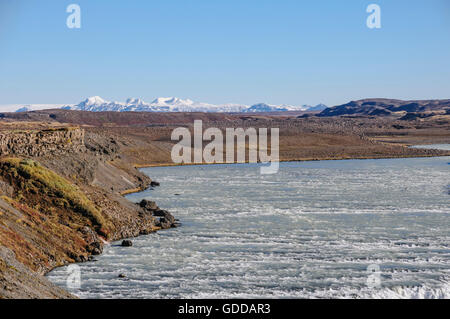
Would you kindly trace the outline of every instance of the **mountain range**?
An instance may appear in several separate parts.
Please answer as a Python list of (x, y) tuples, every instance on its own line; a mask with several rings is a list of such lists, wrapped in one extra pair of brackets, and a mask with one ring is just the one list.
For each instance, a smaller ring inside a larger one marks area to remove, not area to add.
[(448, 115), (450, 112), (450, 100), (406, 100), (378, 98), (359, 100), (328, 108), (325, 104), (319, 104), (315, 106), (303, 105), (299, 106), (287, 105), (272, 105), (264, 103), (260, 103), (249, 106), (242, 104), (222, 104), (218, 105), (206, 103), (196, 102), (189, 99), (182, 99), (174, 97), (166, 98), (158, 98), (149, 103), (137, 98), (130, 98), (125, 102), (113, 102), (107, 101), (98, 96), (94, 96), (86, 99), (78, 104), (74, 105), (11, 105), (7, 108), (20, 112), (24, 112), (56, 108), (70, 110), (75, 110), (97, 112), (192, 112), (215, 113), (263, 113), (297, 111), (317, 112), (315, 114), (307, 113), (300, 117), (316, 116), (323, 117), (346, 116), (406, 116), (406, 118), (411, 119), (418, 117), (432, 116), (441, 114)]
[[(408, 114), (407, 118), (411, 118), (427, 116), (432, 116), (442, 114), (449, 114), (450, 110), (450, 99), (438, 100), (406, 100), (389, 99), (375, 98), (373, 99), (364, 99), (356, 101), (352, 101), (348, 103), (323, 110), (323, 111), (316, 116), (322, 117), (345, 116), (404, 116)], [(411, 116), (412, 113), (422, 113), (422, 115)]]
[[(74, 110), (98, 112), (105, 112), (109, 111), (116, 112), (190, 112), (221, 113), (248, 113), (271, 112), (302, 111), (320, 111), (326, 109), (327, 105), (321, 104), (314, 106), (304, 105), (300, 106), (286, 105), (272, 105), (264, 103), (259, 103), (251, 106), (240, 104), (222, 104), (218, 105), (206, 103), (196, 102), (189, 99), (182, 99), (174, 97), (166, 98), (157, 98), (149, 103), (137, 98), (130, 98), (125, 102), (107, 101), (98, 96), (94, 96), (83, 101), (76, 105), (70, 105), (60, 106), (59, 108), (70, 110)], [(34, 110), (33, 104), (19, 108), (16, 112), (25, 112)]]

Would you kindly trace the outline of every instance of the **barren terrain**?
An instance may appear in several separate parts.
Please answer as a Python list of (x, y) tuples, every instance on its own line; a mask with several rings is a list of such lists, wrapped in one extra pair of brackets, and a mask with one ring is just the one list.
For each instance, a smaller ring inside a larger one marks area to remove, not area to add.
[(140, 167), (158, 165), (173, 165), (170, 154), (176, 141), (171, 141), (171, 132), (178, 127), (185, 127), (192, 130), (194, 120), (203, 120), (203, 128), (216, 127), (222, 130), (229, 128), (280, 128), (280, 160), (287, 161), (442, 156), (450, 155), (450, 151), (444, 151), (408, 148), (412, 144), (450, 143), (450, 120), (436, 110), (434, 115), (409, 117), (403, 115), (375, 116), (364, 115), (323, 117), (314, 115), (284, 114), (143, 113), (97, 113), (62, 110), (47, 110), (23, 113), (0, 113), (0, 298), (69, 298), (73, 296), (49, 283), (42, 275), (55, 267), (69, 263), (87, 261), (93, 255), (101, 253), (104, 242), (148, 233), (171, 226), (165, 219), (155, 217), (143, 208), (126, 200), (122, 195), (128, 192), (141, 190), (149, 186), (151, 180), (136, 169)]

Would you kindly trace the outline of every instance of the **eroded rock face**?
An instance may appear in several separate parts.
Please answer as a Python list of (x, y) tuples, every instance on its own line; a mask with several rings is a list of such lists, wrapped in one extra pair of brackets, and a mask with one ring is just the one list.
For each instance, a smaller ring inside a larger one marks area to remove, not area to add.
[(36, 157), (50, 155), (57, 155), (83, 151), (85, 150), (84, 137), (84, 130), (79, 128), (63, 128), (59, 129), (52, 129), (37, 131), (0, 131), (0, 156), (9, 155), (29, 156)]

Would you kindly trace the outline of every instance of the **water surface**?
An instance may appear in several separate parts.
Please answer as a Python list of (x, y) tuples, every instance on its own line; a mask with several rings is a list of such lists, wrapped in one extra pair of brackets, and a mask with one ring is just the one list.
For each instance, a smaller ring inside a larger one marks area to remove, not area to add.
[(432, 144), (428, 145), (416, 145), (412, 146), (412, 148), (429, 149), (446, 150), (450, 150), (450, 144)]
[[(278, 175), (260, 176), (258, 165), (223, 165), (147, 168), (144, 172), (161, 183), (161, 187), (128, 196), (131, 201), (154, 200), (162, 207), (171, 211), (184, 224), (181, 228), (160, 232), (135, 239), (133, 248), (122, 248), (114, 244), (106, 247), (103, 255), (98, 257), (98, 261), (80, 265), (82, 273), (82, 288), (73, 292), (83, 298), (329, 298), (399, 297), (404, 298), (450, 298), (450, 232), (449, 157), (434, 158), (330, 161), (282, 163)], [(64, 287), (67, 276), (66, 268), (59, 268), (48, 275), (52, 281)], [(380, 270), (374, 288), (367, 268), (375, 264)], [(120, 273), (127, 274), (127, 279), (117, 278)]]

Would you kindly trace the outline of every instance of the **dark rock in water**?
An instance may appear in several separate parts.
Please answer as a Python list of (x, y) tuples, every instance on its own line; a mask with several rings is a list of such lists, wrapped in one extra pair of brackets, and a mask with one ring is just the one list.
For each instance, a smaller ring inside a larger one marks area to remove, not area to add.
[(177, 224), (175, 219), (173, 215), (167, 211), (163, 210), (158, 210), (154, 211), (153, 215), (157, 217), (161, 217), (157, 223), (157, 226), (162, 227), (160, 228), (167, 229), (177, 227)]
[(139, 206), (149, 211), (154, 211), (160, 209), (154, 201), (150, 201), (143, 199), (139, 204)]
[(126, 278), (126, 275), (124, 274), (120, 274), (119, 273), (118, 278)]
[(93, 242), (90, 246), (89, 244), (88, 251), (93, 255), (100, 255), (102, 253), (103, 249), (102, 244), (101, 246), (100, 242)]
[(77, 263), (83, 263), (88, 261), (88, 257), (87, 257), (84, 255), (75, 255), (71, 254), (70, 257)]
[(176, 222), (175, 221), (175, 219), (172, 214), (165, 210), (157, 210), (154, 212), (154, 216), (158, 217), (162, 217), (166, 219), (168, 221), (172, 223)]
[(133, 246), (133, 244), (131, 240), (123, 240), (121, 244), (122, 247), (129, 247)]
[(160, 183), (155, 181), (152, 181), (150, 184), (151, 187), (156, 187), (160, 186)]
[(150, 213), (155, 217), (161, 217), (157, 220), (155, 225), (162, 228), (163, 229), (167, 229), (176, 227), (180, 224), (175, 222), (176, 221), (173, 215), (169, 212), (165, 210), (161, 210), (156, 204), (155, 202), (146, 200), (144, 198), (139, 204), (140, 207), (144, 210), (140, 213), (141, 215)]
[(102, 252), (102, 250), (97, 248), (95, 248), (91, 251), (92, 255), (100, 255)]

